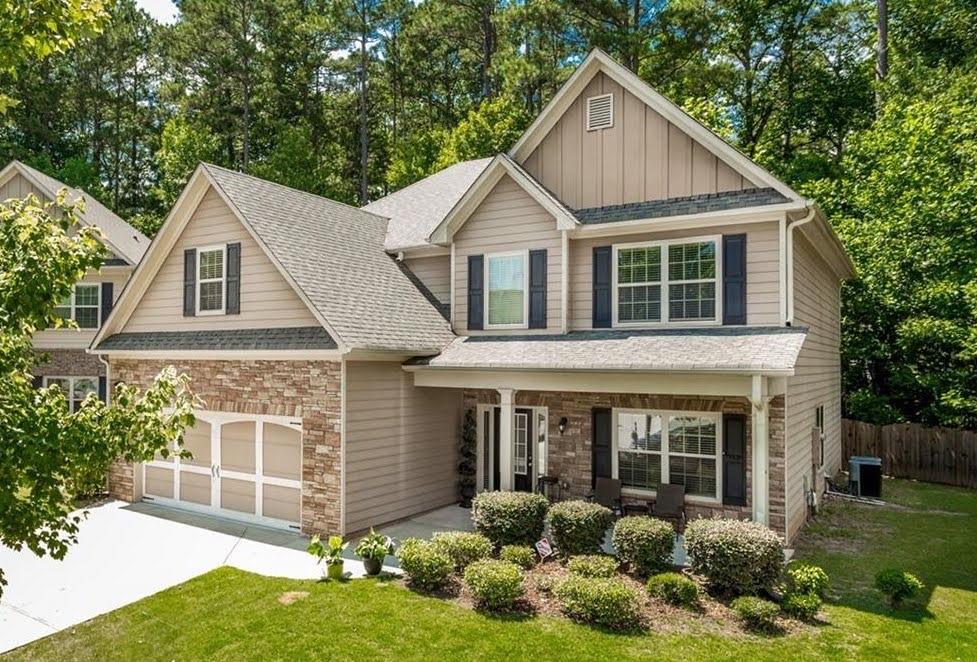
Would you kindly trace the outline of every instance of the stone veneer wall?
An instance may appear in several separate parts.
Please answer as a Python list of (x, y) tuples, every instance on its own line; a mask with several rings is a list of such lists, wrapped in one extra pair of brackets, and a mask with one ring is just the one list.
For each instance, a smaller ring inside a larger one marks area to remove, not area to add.
[(83, 349), (39, 349), (35, 351), (40, 355), (46, 355), (47, 360), (39, 362), (33, 370), (33, 374), (40, 376), (105, 376), (105, 366), (95, 355), (89, 354)]
[[(548, 442), (547, 473), (559, 477), (561, 483), (567, 486), (572, 497), (582, 497), (591, 491), (592, 436), (592, 409), (597, 407), (701, 411), (745, 414), (747, 423), (747, 505), (742, 507), (722, 505), (688, 503), (685, 509), (689, 518), (715, 515), (748, 519), (751, 515), (752, 455), (752, 427), (750, 403), (745, 397), (735, 398), (630, 394), (520, 391), (515, 394), (515, 406), (545, 406), (548, 410)], [(784, 475), (784, 397), (778, 396), (772, 400), (770, 407), (769, 434), (770, 467), (769, 472), (770, 527), (782, 535), (786, 534)], [(466, 390), (464, 396), (464, 410), (472, 409), (478, 404), (499, 404), (499, 393), (492, 390)], [(561, 417), (567, 417), (567, 426), (562, 436), (557, 426)]]
[[(174, 365), (177, 371), (191, 376), (191, 390), (204, 401), (204, 410), (302, 418), (303, 432), (302, 504), (301, 529), (304, 533), (338, 533), (341, 529), (341, 482), (342, 460), (341, 435), (341, 363), (337, 361), (195, 361), (111, 360), (111, 381), (147, 386), (166, 365)], [(109, 471), (109, 489), (114, 497), (130, 501), (137, 499), (132, 465), (118, 463)]]

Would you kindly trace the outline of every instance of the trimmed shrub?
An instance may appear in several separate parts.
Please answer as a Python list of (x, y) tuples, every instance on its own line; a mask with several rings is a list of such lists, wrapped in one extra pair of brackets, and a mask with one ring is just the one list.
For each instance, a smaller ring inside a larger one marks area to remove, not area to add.
[(578, 500), (557, 503), (550, 508), (547, 518), (555, 546), (565, 559), (576, 555), (597, 553), (601, 548), (606, 532), (613, 520), (613, 512), (599, 504)]
[(533, 545), (542, 535), (549, 502), (544, 495), (520, 492), (497, 492), (482, 492), (475, 497), (472, 504), (472, 518), (477, 531), (487, 537), (497, 547), (514, 544)]
[(667, 572), (652, 576), (647, 582), (646, 587), (649, 593), (667, 603), (675, 606), (690, 607), (696, 604), (699, 598), (699, 587), (693, 580), (680, 573), (674, 572)]
[(776, 623), (776, 618), (780, 610), (775, 603), (753, 596), (745, 596), (735, 599), (730, 605), (736, 614), (744, 623), (748, 629), (759, 631), (769, 631), (773, 629)]
[(615, 524), (612, 536), (612, 542), (620, 559), (629, 563), (633, 572), (642, 575), (646, 575), (672, 567), (675, 536), (674, 528), (668, 522), (644, 516), (630, 516), (619, 519)]
[(905, 600), (914, 597), (925, 585), (913, 574), (899, 569), (889, 568), (881, 571), (875, 577), (875, 587), (888, 597), (892, 606), (897, 606)]
[(556, 576), (547, 574), (542, 574), (534, 577), (534, 582), (536, 587), (541, 593), (548, 594), (552, 594), (559, 583), (559, 580)]
[(438, 590), (444, 587), (453, 569), (453, 565), (451, 559), (429, 542), (417, 539), (407, 539), (402, 544), (397, 554), (401, 568), (407, 576), (412, 586), (420, 590), (429, 592)]
[(536, 563), (536, 553), (531, 547), (523, 545), (507, 545), (502, 547), (499, 556), (501, 560), (509, 561), (526, 570), (531, 569)]
[(570, 558), (568, 564), (568, 569), (572, 574), (584, 577), (597, 578), (609, 578), (615, 576), (618, 566), (618, 561), (613, 557), (605, 555), (583, 555)]
[(473, 562), (487, 558), (492, 554), (492, 542), (483, 535), (477, 533), (453, 531), (455, 532), (439, 532), (434, 534), (431, 543), (435, 548), (450, 558), (457, 570), (462, 570)]
[(712, 588), (726, 594), (751, 594), (772, 587), (781, 575), (784, 557), (782, 539), (769, 528), (759, 523), (729, 519), (697, 519), (687, 525), (685, 535), (686, 548), (690, 557), (690, 566), (694, 572), (705, 577)]
[(473, 562), (466, 569), (463, 576), (465, 584), (471, 592), (478, 606), (493, 611), (507, 611), (513, 608), (517, 600), (524, 595), (523, 572), (516, 564), (508, 561), (488, 559)]
[(811, 593), (790, 593), (785, 596), (782, 607), (785, 613), (797, 619), (810, 621), (816, 617), (822, 604), (822, 600), (818, 595)]
[(625, 630), (634, 628), (638, 623), (639, 615), (638, 594), (620, 579), (592, 578), (572, 576), (556, 586), (554, 592), (565, 614), (573, 620), (612, 629)]
[(794, 563), (789, 565), (786, 572), (787, 576), (787, 583), (786, 592), (794, 594), (813, 595), (823, 598), (829, 585), (829, 579), (827, 574), (821, 567), (800, 563)]

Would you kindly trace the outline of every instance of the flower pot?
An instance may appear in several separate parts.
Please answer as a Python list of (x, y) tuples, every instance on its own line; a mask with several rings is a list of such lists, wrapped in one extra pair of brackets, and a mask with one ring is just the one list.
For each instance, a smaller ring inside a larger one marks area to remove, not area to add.
[(338, 563), (331, 563), (327, 564), (327, 575), (328, 579), (333, 580), (341, 580), (343, 576), (344, 565), (342, 561)]
[(382, 568), (382, 561), (374, 558), (364, 558), (362, 559), (365, 571), (368, 576), (374, 576), (379, 574)]
[(475, 493), (475, 485), (464, 485), (461, 489), (461, 494), (463, 501), (468, 502), (474, 497)]

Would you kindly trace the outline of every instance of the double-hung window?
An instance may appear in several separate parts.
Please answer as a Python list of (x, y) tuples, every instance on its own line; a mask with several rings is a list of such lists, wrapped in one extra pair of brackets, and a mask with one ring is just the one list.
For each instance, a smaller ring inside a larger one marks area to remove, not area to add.
[(98, 390), (98, 380), (94, 377), (55, 377), (51, 376), (43, 379), (44, 386), (57, 386), (65, 395), (68, 400), (70, 411), (74, 412), (78, 410), (83, 402), (89, 394), (97, 394)]
[(621, 326), (637, 326), (667, 322), (718, 322), (720, 318), (717, 296), (719, 267), (717, 249), (719, 242), (717, 237), (700, 238), (618, 245), (614, 246), (614, 323)]
[(620, 480), (623, 488), (639, 492), (655, 492), (660, 484), (684, 484), (687, 496), (720, 499), (720, 415), (710, 413), (621, 410), (615, 410), (616, 423), (614, 441), (613, 473)]
[(528, 251), (485, 255), (485, 280), (488, 292), (485, 300), (487, 328), (527, 328), (529, 298), (527, 290), (529, 269), (528, 260)]
[(95, 329), (99, 328), (100, 308), (100, 283), (79, 283), (74, 286), (71, 294), (62, 301), (55, 309), (56, 314), (66, 320), (74, 320), (80, 329)]
[(819, 446), (819, 459), (818, 466), (823, 466), (825, 458), (825, 421), (824, 406), (820, 405), (816, 407), (815, 414), (815, 425), (818, 430)]
[(198, 250), (197, 314), (223, 314), (225, 310), (226, 256), (226, 246), (205, 247)]

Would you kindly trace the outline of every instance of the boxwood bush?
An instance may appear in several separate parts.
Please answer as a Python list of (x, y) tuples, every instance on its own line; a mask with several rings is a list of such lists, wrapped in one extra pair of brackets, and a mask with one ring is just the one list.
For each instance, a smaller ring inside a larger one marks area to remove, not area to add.
[(593, 578), (571, 576), (556, 586), (554, 592), (565, 614), (572, 619), (581, 622), (613, 629), (626, 630), (635, 628), (639, 621), (639, 597), (636, 591), (624, 583), (621, 579)]
[(514, 544), (533, 545), (542, 535), (549, 502), (543, 495), (519, 492), (481, 492), (474, 498), (472, 506), (472, 518), (477, 531), (487, 537), (497, 547)]
[(748, 629), (760, 631), (769, 631), (773, 629), (776, 623), (776, 618), (779, 613), (780, 609), (775, 603), (753, 596), (743, 596), (734, 600), (731, 604), (732, 608)]
[(473, 562), (487, 558), (491, 555), (493, 547), (491, 541), (486, 537), (478, 533), (454, 531), (455, 532), (443, 532), (435, 533), (431, 542), (436, 549), (450, 558), (457, 570), (462, 570)]
[(568, 567), (571, 574), (585, 577), (598, 578), (609, 578), (615, 575), (619, 564), (617, 560), (613, 557), (605, 555), (580, 555), (569, 558)]
[(642, 575), (647, 575), (670, 568), (673, 564), (673, 553), (675, 538), (674, 528), (668, 522), (644, 516), (630, 516), (619, 519), (615, 524), (612, 536), (612, 542), (620, 559), (629, 563), (633, 572)]
[(401, 568), (407, 576), (411, 586), (423, 591), (436, 591), (444, 587), (453, 569), (452, 561), (448, 556), (439, 550), (430, 542), (412, 538), (404, 540), (397, 554)]
[(906, 599), (914, 597), (925, 585), (914, 575), (899, 569), (889, 568), (881, 571), (875, 577), (875, 587), (888, 597), (893, 606), (897, 606)]
[(613, 513), (608, 509), (598, 504), (579, 500), (556, 503), (550, 508), (547, 518), (554, 544), (563, 558), (568, 558), (576, 555), (598, 553), (605, 538), (606, 531), (613, 521)]
[(676, 572), (667, 572), (655, 575), (648, 579), (646, 586), (649, 593), (667, 603), (675, 606), (692, 607), (699, 601), (699, 587), (692, 579)]
[(491, 611), (510, 611), (515, 605), (516, 601), (524, 595), (523, 572), (516, 564), (508, 561), (487, 559), (474, 562), (467, 567), (463, 575), (464, 581), (478, 606)]
[(822, 600), (818, 595), (811, 593), (789, 593), (784, 598), (782, 606), (785, 613), (795, 618), (802, 620), (813, 620), (817, 615), (822, 604)]
[(793, 594), (814, 595), (824, 599), (829, 583), (828, 574), (821, 567), (802, 563), (792, 563), (786, 569), (787, 580), (785, 592)]
[(780, 579), (784, 557), (782, 539), (770, 529), (759, 523), (729, 519), (697, 519), (687, 525), (685, 535), (686, 548), (690, 557), (690, 566), (694, 572), (705, 577), (712, 589), (728, 594), (752, 594), (771, 587)]
[(526, 570), (532, 569), (536, 562), (536, 553), (531, 547), (524, 545), (506, 545), (500, 550), (499, 559), (509, 561)]

